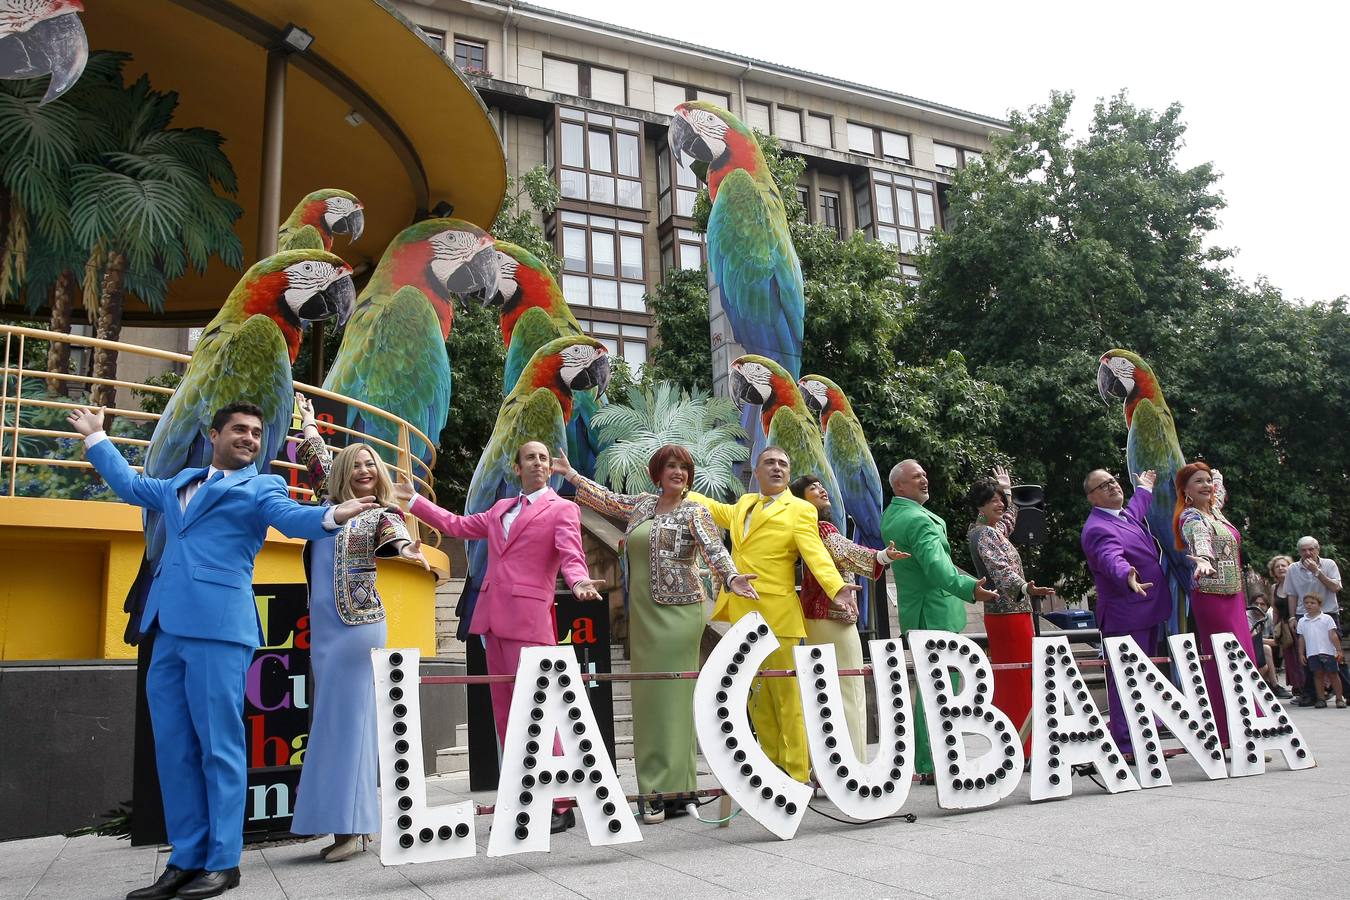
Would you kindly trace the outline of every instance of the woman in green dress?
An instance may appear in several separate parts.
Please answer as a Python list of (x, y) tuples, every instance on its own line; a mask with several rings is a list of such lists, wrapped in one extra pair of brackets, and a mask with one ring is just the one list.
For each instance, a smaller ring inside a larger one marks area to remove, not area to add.
[[(697, 559), (701, 557), (717, 579), (742, 596), (758, 598), (751, 583), (755, 576), (738, 574), (707, 508), (686, 499), (694, 474), (694, 462), (686, 448), (666, 444), (651, 457), (648, 470), (658, 492), (633, 495), (618, 494), (574, 471), (560, 450), (554, 457), (552, 470), (576, 486), (576, 501), (607, 515), (626, 520), (625, 548), (628, 570), (629, 636), (633, 672), (693, 671), (699, 668), (699, 649), (706, 616), (706, 597)], [(632, 682), (634, 749), (640, 794), (684, 794), (696, 791), (696, 744), (693, 723), (693, 680)], [(638, 803), (646, 824), (663, 822), (667, 811), (662, 799)]]

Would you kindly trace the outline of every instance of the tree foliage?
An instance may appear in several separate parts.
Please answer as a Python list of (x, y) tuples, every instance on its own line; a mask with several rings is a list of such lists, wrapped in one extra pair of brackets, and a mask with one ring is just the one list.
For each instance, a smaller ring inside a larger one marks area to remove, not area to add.
[(659, 448), (672, 443), (689, 449), (695, 465), (694, 489), (717, 499), (732, 499), (745, 489), (735, 468), (749, 456), (743, 442), (747, 435), (738, 423), (739, 413), (731, 399), (710, 397), (706, 391), (687, 391), (672, 382), (659, 382), (653, 385), (628, 387), (624, 403), (610, 403), (591, 420), (601, 444), (606, 445), (597, 458), (596, 478), (619, 492), (635, 494), (655, 489), (648, 472), (648, 461)]
[(1074, 96), (1055, 92), (1044, 106), (1011, 115), (1011, 130), (982, 161), (960, 172), (949, 192), (945, 226), (918, 261), (922, 275), (899, 351), (907, 358), (933, 361), (959, 349), (971, 361), (973, 376), (999, 385), (1006, 398), (992, 437), (1011, 460), (1017, 480), (1045, 485), (1048, 525), (1040, 577), (1066, 579), (1070, 593), (1090, 584), (1077, 540), (1088, 506), (1081, 492), (1082, 477), (1093, 467), (1123, 470), (1125, 427), (1120, 404), (1103, 405), (1094, 386), (1099, 356), (1112, 347), (1132, 349), (1148, 360), (1174, 413), (1183, 452), (1223, 469), (1229, 480), (1231, 513), (1243, 529), (1248, 560), (1259, 564), (1309, 530), (1322, 536), (1324, 545), (1346, 540), (1345, 520), (1332, 515), (1333, 498), (1346, 496), (1347, 458), (1326, 430), (1350, 397), (1345, 340), (1349, 335), (1344, 301), (1309, 308), (1290, 304), (1270, 285), (1243, 286), (1223, 265), (1229, 251), (1207, 245), (1223, 203), (1212, 164), (1183, 168), (1176, 162), (1186, 131), (1178, 104), (1159, 112), (1135, 107), (1124, 93), (1096, 103), (1086, 137), (1073, 139), (1066, 127)]

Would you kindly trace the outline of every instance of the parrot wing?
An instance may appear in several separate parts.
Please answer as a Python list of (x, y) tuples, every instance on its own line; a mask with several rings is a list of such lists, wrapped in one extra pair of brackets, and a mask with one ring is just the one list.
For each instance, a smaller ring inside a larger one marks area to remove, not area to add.
[(1175, 474), (1185, 464), (1170, 411), (1146, 398), (1136, 404), (1127, 438), (1126, 457), (1131, 479), (1135, 479), (1141, 471), (1155, 470), (1157, 477), (1147, 518), (1151, 532), (1162, 548), (1162, 564), (1171, 584), (1174, 600), (1173, 611), (1168, 624), (1169, 634), (1184, 632), (1187, 619), (1187, 596), (1192, 581), (1194, 565), (1183, 550), (1177, 548), (1173, 532), (1173, 520), (1176, 499)]
[(299, 227), (285, 226), (278, 233), (278, 252), (292, 250), (312, 249), (317, 250), (329, 250), (324, 241), (321, 233), (314, 225), (306, 224)]
[(784, 405), (775, 412), (770, 422), (767, 435), (767, 445), (779, 446), (787, 453), (793, 475), (815, 474), (829, 493), (832, 501), (831, 521), (843, 532), (846, 528), (842, 499), (835, 474), (826, 457), (820, 433), (814, 422)]
[[(154, 430), (146, 456), (145, 473), (154, 478), (172, 478), (184, 469), (208, 465), (212, 451), (207, 435), (216, 410), (237, 401), (254, 402), (263, 410), (263, 440), (258, 462), (259, 471), (267, 473), (270, 461), (276, 458), (288, 432), (294, 408), (292, 375), (288, 348), (282, 332), (270, 318), (257, 313), (241, 324), (226, 324), (208, 335), (199, 345), (178, 388), (174, 392)], [(130, 616), (126, 634), (129, 644), (139, 639), (141, 618), (155, 566), (162, 555), (166, 536), (161, 514), (147, 509), (143, 513), (146, 547), (142, 568), (126, 598), (124, 609)]]
[(840, 492), (839, 501), (858, 527), (854, 538), (856, 542), (875, 549), (882, 549), (880, 526), (882, 507), (882, 487), (879, 473), (858, 421), (839, 411), (828, 419), (823, 442), (825, 455), (838, 481)]
[(774, 192), (772, 184), (760, 182), (743, 169), (731, 172), (722, 180), (709, 218), (708, 231), (708, 263), (721, 289), (725, 308), (736, 340), (748, 351), (774, 359), (790, 373), (794, 381), (799, 378), (804, 326), (804, 292), (799, 261), (791, 240), (781, 199)]
[[(323, 384), (325, 389), (357, 399), (404, 419), (436, 442), (447, 420), (452, 386), (451, 369), (434, 307), (419, 289), (407, 285), (390, 295), (373, 297), (361, 305), (348, 324), (334, 364)], [(398, 426), (393, 422), (349, 406), (347, 426), (398, 447)], [(413, 436), (409, 449), (429, 463), (432, 449)], [(396, 462), (396, 454), (387, 447), (376, 446), (387, 461)]]

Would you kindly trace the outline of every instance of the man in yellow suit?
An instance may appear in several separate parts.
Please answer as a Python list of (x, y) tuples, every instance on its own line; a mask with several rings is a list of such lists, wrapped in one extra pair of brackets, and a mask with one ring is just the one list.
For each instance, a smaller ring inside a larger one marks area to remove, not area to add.
[[(722, 503), (693, 492), (688, 498), (707, 506), (717, 524), (729, 532), (732, 542), (732, 555), (738, 571), (758, 575), (755, 585), (758, 601), (736, 595), (725, 588), (720, 592), (712, 618), (733, 623), (754, 610), (762, 613), (781, 645), (765, 659), (762, 669), (794, 669), (793, 649), (807, 634), (796, 587), (795, 564), (800, 556), (832, 601), (842, 605), (855, 603), (852, 595), (859, 587), (845, 582), (820, 539), (815, 506), (789, 493), (790, 463), (785, 451), (773, 445), (763, 448), (753, 469), (761, 491), (743, 495), (733, 504)], [(810, 774), (803, 712), (795, 683), (789, 678), (757, 679), (748, 707), (760, 744), (768, 757), (794, 779), (805, 782)]]

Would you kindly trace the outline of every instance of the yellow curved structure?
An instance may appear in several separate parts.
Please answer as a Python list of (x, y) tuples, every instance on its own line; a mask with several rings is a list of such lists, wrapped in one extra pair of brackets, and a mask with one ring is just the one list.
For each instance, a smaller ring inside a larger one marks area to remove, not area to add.
[[(25, 397), (22, 386), (55, 378), (86, 388), (95, 380), (80, 376), (55, 376), (22, 367), (24, 343), (33, 340), (58, 340), (89, 346), (108, 342), (0, 324), (0, 346), (5, 350), (0, 371), (0, 476), (6, 487), (0, 495), (0, 660), (39, 660), (135, 658), (136, 651), (121, 641), (128, 619), (121, 606), (140, 566), (144, 545), (140, 511), (124, 503), (16, 496), (19, 472), (57, 466), (85, 471), (92, 483), (93, 471), (83, 460), (25, 457), (20, 450), (20, 438), (79, 439), (74, 432), (25, 427), (23, 409), (79, 406), (78, 402)], [(377, 560), (378, 582), (387, 613), (389, 646), (417, 647), (428, 656), (435, 654), (435, 585), (451, 573), (447, 555), (424, 543), (423, 551), (434, 571), (400, 559)], [(302, 541), (289, 539), (272, 530), (256, 562), (255, 584), (303, 584)], [(418, 480), (425, 488), (430, 469), (407, 453), (409, 436), (417, 431), (401, 419), (363, 405), (366, 410), (398, 423), (401, 469), (407, 478), (414, 463), (419, 469)], [(186, 361), (189, 357), (118, 343), (117, 351)], [(296, 389), (350, 403), (358, 402), (297, 382)], [(123, 416), (154, 420), (155, 414), (125, 409)], [(145, 443), (118, 438), (120, 445)]]

